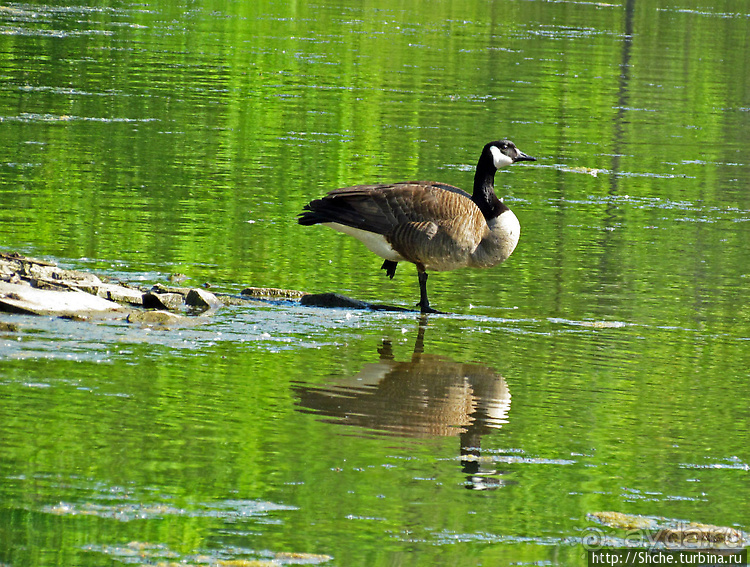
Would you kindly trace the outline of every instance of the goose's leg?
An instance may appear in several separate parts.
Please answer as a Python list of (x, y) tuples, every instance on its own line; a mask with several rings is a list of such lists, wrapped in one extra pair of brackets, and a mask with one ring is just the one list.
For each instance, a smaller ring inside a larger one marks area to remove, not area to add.
[(420, 307), (421, 313), (443, 313), (430, 307), (427, 295), (426, 283), (427, 281), (428, 275), (424, 268), (421, 264), (417, 264), (419, 287), (420, 285), (420, 300), (417, 306)]
[(395, 276), (395, 272), (398, 265), (398, 263), (390, 260), (385, 260), (382, 265), (380, 269), (386, 270), (387, 275), (391, 280)]

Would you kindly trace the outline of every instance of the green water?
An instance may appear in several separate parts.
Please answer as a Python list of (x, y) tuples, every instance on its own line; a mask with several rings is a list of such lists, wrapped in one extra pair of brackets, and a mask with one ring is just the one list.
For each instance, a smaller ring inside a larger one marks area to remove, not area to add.
[(391, 282), (360, 243), (322, 227), (299, 227), (294, 220), (304, 203), (338, 186), (428, 178), (469, 188), (479, 151), (490, 140), (507, 137), (539, 161), (499, 171), (495, 185), (522, 223), (521, 242), (506, 264), (489, 270), (432, 274), (429, 299), (451, 314), (422, 320), (418, 315), (304, 308), (292, 303), (262, 303), (223, 308), (204, 325), (158, 331), (117, 322), (94, 323), (0, 314), (0, 390), (0, 566), (191, 565), (586, 565), (584, 538), (594, 530), (621, 543), (624, 532), (595, 523), (588, 514), (611, 511), (750, 529), (750, 415), (747, 391), (750, 355), (750, 8), (745, 0), (496, 1), (341, 2), (167, 2), (0, 5), (0, 251), (15, 251), (136, 283), (163, 281), (174, 271), (228, 293), (253, 285), (338, 293), (411, 308), (418, 299), (415, 269), (404, 264)]

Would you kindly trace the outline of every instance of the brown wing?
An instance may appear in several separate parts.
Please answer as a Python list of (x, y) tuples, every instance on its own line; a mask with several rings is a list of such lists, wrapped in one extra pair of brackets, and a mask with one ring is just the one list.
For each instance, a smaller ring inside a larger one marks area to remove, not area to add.
[(299, 220), (302, 225), (330, 222), (342, 224), (355, 228), (384, 235), (394, 249), (411, 262), (434, 266), (434, 269), (452, 269), (466, 262), (467, 255), (473, 251), (488, 229), (485, 219), (468, 194), (458, 188), (444, 184), (428, 182), (406, 182), (387, 185), (363, 185), (333, 190), (323, 198), (313, 201), (306, 207)]
[(361, 185), (333, 190), (324, 197), (313, 201), (306, 205), (299, 219), (300, 224), (306, 225), (329, 222), (334, 222), (380, 234), (388, 234), (397, 226), (411, 222), (420, 222), (440, 220), (449, 221), (456, 216), (476, 208), (469, 195), (456, 187), (438, 183), (426, 182), (405, 182), (385, 185)]

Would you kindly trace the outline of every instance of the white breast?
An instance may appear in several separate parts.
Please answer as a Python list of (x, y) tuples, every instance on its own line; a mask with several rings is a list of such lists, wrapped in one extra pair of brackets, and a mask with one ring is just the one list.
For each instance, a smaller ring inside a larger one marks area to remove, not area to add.
[(508, 252), (507, 252), (508, 257), (515, 248), (519, 240), (521, 227), (518, 218), (509, 208), (500, 215), (488, 223), (490, 230), (494, 233), (500, 233), (504, 238)]
[(471, 266), (484, 268), (493, 266), (505, 261), (513, 252), (519, 240), (520, 234), (520, 224), (513, 211), (507, 210), (487, 223), (491, 233), (483, 239), (472, 256)]

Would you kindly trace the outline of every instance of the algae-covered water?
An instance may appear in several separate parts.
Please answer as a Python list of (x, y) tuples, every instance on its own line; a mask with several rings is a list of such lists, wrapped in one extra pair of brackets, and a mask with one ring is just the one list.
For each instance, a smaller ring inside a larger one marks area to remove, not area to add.
[(381, 262), (358, 242), (322, 227), (300, 227), (294, 219), (305, 203), (333, 188), (361, 183), (429, 179), (469, 188), (482, 145), (505, 136), (539, 161), (512, 166), (497, 174), (497, 190), (521, 221), (522, 239), (510, 260), (491, 270), (431, 274), (429, 299), (448, 316), (310, 308), (288, 300), (223, 307), (202, 324), (162, 329), (104, 320), (96, 322), (0, 314), (0, 566), (192, 565), (585, 565), (592, 538), (622, 544), (634, 539), (622, 526), (601, 524), (602, 511), (750, 531), (750, 307), (750, 8), (743, 0), (626, 0), (612, 3), (534, 0), (339, 2), (142, 2), (0, 5), (0, 251), (15, 251), (140, 285), (166, 281), (173, 272), (231, 294), (251, 285), (339, 293), (367, 301), (412, 308), (418, 298), (415, 269), (403, 264), (392, 282), (379, 269)]

